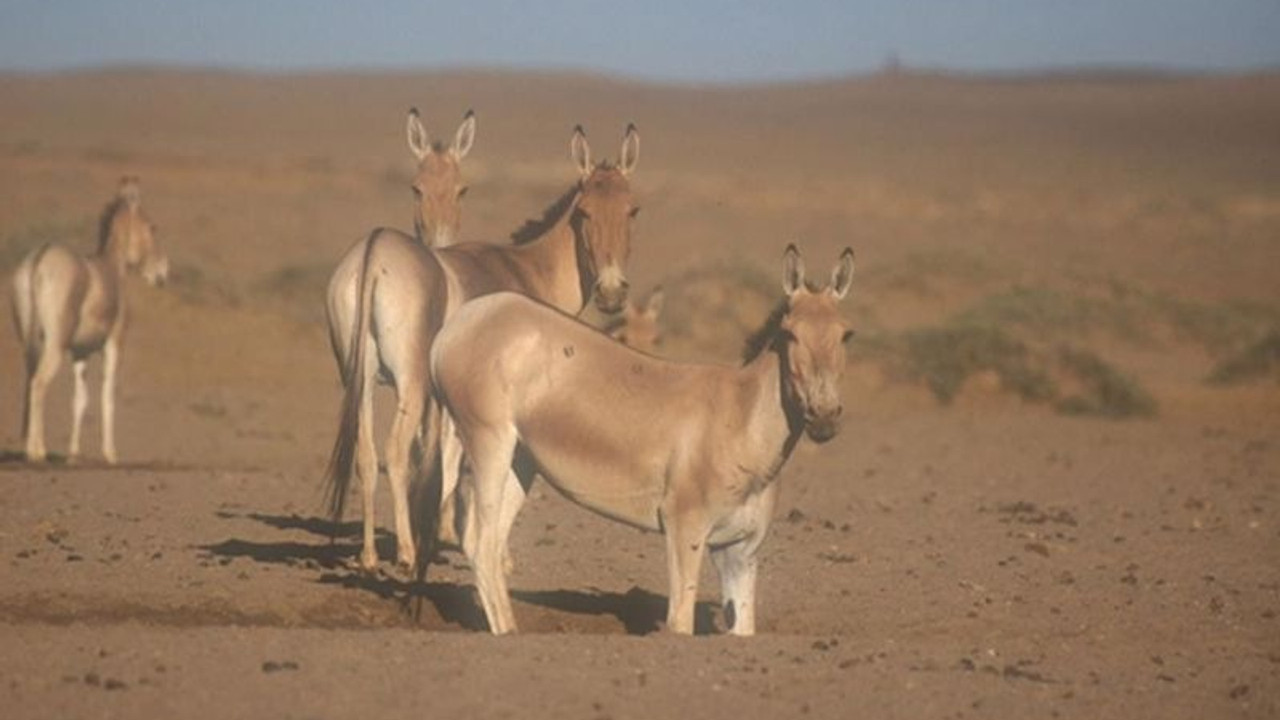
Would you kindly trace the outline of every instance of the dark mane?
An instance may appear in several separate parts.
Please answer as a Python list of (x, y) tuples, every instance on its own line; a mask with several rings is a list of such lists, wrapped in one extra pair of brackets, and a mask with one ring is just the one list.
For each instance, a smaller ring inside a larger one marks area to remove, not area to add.
[(559, 198), (545, 210), (540, 218), (527, 220), (521, 227), (511, 233), (510, 238), (515, 245), (523, 245), (535, 240), (543, 235), (560, 220), (573, 204), (577, 198), (581, 188), (580, 183), (575, 183)]
[(126, 200), (122, 197), (118, 196), (106, 204), (100, 214), (98, 232), (98, 243), (97, 247), (99, 252), (103, 251), (110, 240), (112, 221), (117, 212), (126, 204)]
[(747, 364), (754, 360), (767, 349), (771, 347), (780, 330), (781, 324), (790, 309), (789, 300), (784, 296), (774, 307), (763, 325), (749, 336), (745, 342), (742, 355), (743, 363)]

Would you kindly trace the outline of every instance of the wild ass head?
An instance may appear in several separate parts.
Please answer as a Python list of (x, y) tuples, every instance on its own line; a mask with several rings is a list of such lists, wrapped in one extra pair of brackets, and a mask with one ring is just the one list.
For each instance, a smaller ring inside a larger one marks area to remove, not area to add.
[(599, 310), (608, 313), (616, 313), (627, 299), (629, 284), (625, 275), (625, 267), (629, 256), (632, 221), (640, 209), (634, 203), (629, 180), (638, 160), (639, 138), (635, 125), (629, 125), (624, 135), (618, 163), (603, 162), (593, 165), (585, 133), (580, 126), (575, 128), (571, 141), (571, 154), (581, 175), (580, 192), (571, 222), (581, 243), (579, 253), (588, 264), (595, 281), (590, 289)]
[(664, 296), (662, 288), (658, 287), (652, 291), (642, 307), (628, 300), (625, 304), (621, 318), (609, 327), (610, 336), (635, 349), (648, 353), (653, 353), (662, 340), (662, 335), (658, 320), (663, 306)]
[(821, 289), (805, 283), (803, 261), (794, 244), (785, 250), (783, 286), (787, 296), (784, 314), (779, 325), (779, 339), (785, 370), (784, 390), (795, 404), (793, 409), (809, 437), (816, 442), (825, 442), (836, 435), (843, 408), (840, 391), (846, 360), (845, 343), (854, 336), (840, 315), (838, 303), (849, 291), (854, 269), (853, 251), (846, 247), (832, 271), (829, 284)]
[(124, 176), (119, 182), (116, 198), (104, 214), (103, 241), (109, 252), (122, 253), (124, 267), (137, 270), (150, 285), (157, 286), (166, 283), (169, 270), (169, 260), (155, 232), (155, 227), (142, 211), (140, 181), (137, 176)]
[(415, 197), (415, 229), (419, 238), (429, 246), (447, 246), (457, 241), (461, 223), (461, 199), (467, 189), (462, 178), (460, 162), (469, 152), (474, 142), (476, 118), (473, 112), (468, 111), (456, 132), (452, 145), (447, 146), (439, 142), (432, 142), (420, 121), (417, 109), (411, 108), (408, 115), (407, 136), (410, 149), (418, 161), (417, 171), (411, 186)]

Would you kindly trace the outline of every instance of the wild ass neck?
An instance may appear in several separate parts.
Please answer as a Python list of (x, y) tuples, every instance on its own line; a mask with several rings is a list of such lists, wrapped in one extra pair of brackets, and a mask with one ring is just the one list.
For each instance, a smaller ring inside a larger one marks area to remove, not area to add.
[(134, 234), (139, 231), (138, 224), (145, 221), (139, 208), (120, 198), (105, 211), (102, 226), (100, 230), (101, 236), (96, 257), (101, 261), (118, 277), (123, 276), (128, 268), (129, 260), (129, 246)]
[(786, 371), (787, 365), (780, 349), (769, 348), (741, 368), (742, 386), (750, 401), (747, 408), (746, 435), (747, 444), (745, 456), (741, 465), (766, 482), (776, 476), (791, 455), (803, 432), (803, 410), (798, 408)]
[(548, 296), (539, 299), (567, 313), (580, 314), (589, 300), (597, 278), (586, 239), (574, 219), (577, 202), (582, 193), (579, 186), (561, 216), (544, 233), (518, 249), (532, 259), (531, 266), (549, 292)]

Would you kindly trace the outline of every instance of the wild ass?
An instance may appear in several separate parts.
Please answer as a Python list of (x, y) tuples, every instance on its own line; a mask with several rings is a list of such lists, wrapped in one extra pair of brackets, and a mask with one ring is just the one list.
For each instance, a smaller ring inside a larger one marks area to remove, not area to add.
[[(670, 585), (668, 628), (679, 633), (691, 633), (703, 549), (707, 548), (720, 576), (733, 634), (754, 634), (757, 553), (769, 527), (779, 487), (775, 478), (804, 432), (818, 443), (834, 438), (842, 410), (840, 383), (846, 360), (844, 344), (852, 335), (836, 307), (851, 287), (853, 251), (845, 249), (825, 289), (806, 285), (800, 253), (791, 245), (784, 255), (784, 299), (750, 344), (742, 367), (670, 362), (631, 350), (561, 312), (517, 295), (504, 293), (472, 301), (456, 312), (437, 336), (430, 359), (434, 389), (448, 414), (454, 418), (473, 472), (468, 484), (463, 544), (475, 570), (478, 592), (493, 634), (516, 631), (503, 567), (511, 522), (535, 471), (575, 502), (624, 523), (665, 534)], [(514, 463), (520, 483), (509, 481)]]
[[(326, 311), (332, 350), (344, 385), (350, 386), (352, 349), (359, 309), (359, 285), (366, 253), (377, 238), (384, 261), (394, 256), (414, 258), (405, 262), (412, 266), (424, 246), (444, 246), (456, 241), (461, 223), (461, 200), (467, 189), (461, 175), (461, 163), (474, 145), (476, 122), (475, 114), (469, 110), (456, 131), (451, 145), (431, 141), (420, 121), (418, 109), (410, 108), (406, 129), (408, 147), (419, 165), (411, 186), (415, 199), (414, 216), (415, 238), (393, 229), (379, 228), (374, 234), (355, 243), (342, 258), (331, 277), (326, 294)], [(420, 297), (413, 270), (399, 262), (389, 262), (382, 267), (382, 299), (388, 299), (377, 316), (383, 324), (403, 327), (403, 336), (415, 331), (416, 308), (403, 303)], [(377, 456), (372, 437), (373, 395), (370, 391), (362, 397), (365, 407), (361, 417), (369, 420), (359, 431), (370, 433), (366, 440), (369, 450), (361, 459), (365, 482), (365, 541), (361, 564), (371, 569), (378, 562), (373, 542), (374, 524), (373, 498), (377, 482)], [(370, 362), (360, 371), (384, 384), (393, 384), (394, 378), (377, 366), (377, 359), (384, 349), (376, 346), (364, 355)], [(393, 452), (404, 444), (392, 432), (387, 441), (388, 464), (402, 462)], [(397, 532), (408, 541), (408, 519), (397, 517)], [(378, 336), (370, 331), (363, 334), (365, 343), (378, 343)]]
[(126, 271), (137, 268), (150, 285), (161, 285), (168, 276), (168, 260), (154, 234), (154, 227), (142, 210), (139, 178), (127, 177), (121, 179), (116, 196), (100, 214), (98, 248), (93, 255), (87, 257), (60, 243), (47, 244), (32, 251), (22, 260), (13, 278), (13, 314), (25, 357), (26, 381), (23, 427), (26, 458), (42, 462), (46, 457), (44, 409), (47, 390), (67, 353), (71, 355), (74, 381), (69, 459), (76, 459), (80, 453), (82, 421), (88, 406), (86, 367), (89, 356), (103, 352), (102, 417), (102, 452), (107, 461), (114, 464), (118, 458), (115, 436), (115, 392), (119, 356), (127, 325), (127, 308), (123, 284)]
[(395, 385), (398, 404), (387, 444), (387, 470), (393, 498), (399, 564), (414, 568), (419, 564), (409, 518), (409, 479), (416, 444), (419, 467), (433, 468), (443, 437), (445, 476), (441, 529), (449, 540), (453, 526), (451, 497), (462, 452), (448, 421), (441, 419), (430, 392), (428, 355), (433, 339), (449, 313), (468, 299), (504, 290), (523, 293), (568, 312), (579, 313), (593, 296), (601, 310), (614, 313), (626, 299), (628, 287), (624, 270), (629, 253), (631, 220), (639, 210), (632, 200), (629, 178), (638, 160), (639, 137), (633, 125), (624, 134), (619, 164), (593, 164), (584, 132), (575, 127), (569, 148), (581, 178), (537, 220), (516, 232), (513, 245), (463, 243), (432, 249), (388, 239), (395, 237), (380, 229), (372, 233), (362, 256), (352, 338), (369, 337), (369, 342), (351, 344), (347, 360), (347, 379), (338, 432), (327, 472), (331, 517), (341, 518), (354, 466), (362, 484), (364, 532), (360, 564), (367, 569), (377, 565), (372, 509), (377, 467), (373, 441), (369, 380), (377, 373)]
[(642, 305), (628, 300), (620, 317), (607, 325), (605, 331), (612, 337), (628, 346), (645, 353), (653, 354), (661, 343), (663, 338), (658, 319), (661, 314), (664, 302), (664, 293), (662, 287), (656, 287)]

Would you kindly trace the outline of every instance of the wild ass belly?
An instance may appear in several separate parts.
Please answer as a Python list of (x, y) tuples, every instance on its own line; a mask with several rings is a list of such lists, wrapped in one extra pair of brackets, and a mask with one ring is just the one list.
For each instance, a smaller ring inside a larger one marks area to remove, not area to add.
[(541, 432), (535, 429), (529, 433), (521, 433), (522, 444), (532, 457), (540, 474), (555, 488), (576, 503), (607, 517), (645, 530), (660, 531), (659, 510), (666, 485), (662, 470), (662, 463), (647, 460), (642, 454), (635, 454), (634, 448), (614, 447), (589, 431), (572, 435), (548, 430)]

